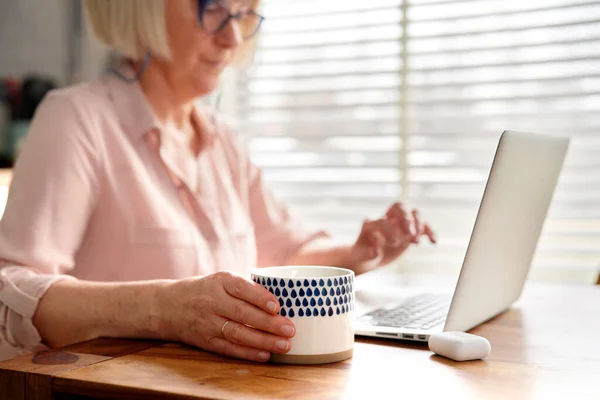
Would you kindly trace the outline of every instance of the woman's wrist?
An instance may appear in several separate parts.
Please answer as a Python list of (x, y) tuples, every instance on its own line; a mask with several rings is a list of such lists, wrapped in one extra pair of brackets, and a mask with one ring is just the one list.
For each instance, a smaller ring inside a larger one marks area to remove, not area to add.
[(144, 315), (146, 319), (141, 321), (142, 325), (147, 327), (147, 333), (150, 338), (162, 340), (176, 340), (176, 336), (174, 323), (176, 323), (172, 317), (173, 313), (172, 309), (175, 303), (174, 299), (172, 298), (173, 294), (177, 292), (177, 284), (182, 281), (176, 280), (161, 280), (159, 281), (153, 281), (149, 288), (147, 295), (148, 299), (148, 308)]

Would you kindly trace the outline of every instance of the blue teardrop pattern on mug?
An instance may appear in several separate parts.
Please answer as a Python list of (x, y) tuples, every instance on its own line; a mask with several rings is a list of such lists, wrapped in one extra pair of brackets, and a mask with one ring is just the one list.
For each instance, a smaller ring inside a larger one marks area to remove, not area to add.
[(287, 280), (255, 276), (251, 279), (257, 283), (265, 286), (267, 290), (277, 296), (281, 309), (280, 314), (289, 317), (323, 317), (346, 314), (354, 310), (353, 277), (326, 278)]

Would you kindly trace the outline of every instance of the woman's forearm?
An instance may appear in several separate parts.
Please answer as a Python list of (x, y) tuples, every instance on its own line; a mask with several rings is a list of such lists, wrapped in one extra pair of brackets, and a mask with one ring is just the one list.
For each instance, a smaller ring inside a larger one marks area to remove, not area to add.
[(349, 257), (351, 246), (341, 244), (337, 244), (332, 240), (328, 238), (321, 238), (308, 243), (301, 248), (299, 250), (288, 262), (289, 265), (313, 265), (332, 266), (346, 268), (351, 268), (349, 264)]
[(101, 337), (156, 338), (161, 339), (161, 314), (157, 295), (160, 288), (168, 285), (170, 281), (152, 281), (129, 283), (100, 283), (75, 280), (62, 280), (53, 284), (40, 300), (33, 322), (45, 343), (51, 347), (62, 347), (70, 344)]

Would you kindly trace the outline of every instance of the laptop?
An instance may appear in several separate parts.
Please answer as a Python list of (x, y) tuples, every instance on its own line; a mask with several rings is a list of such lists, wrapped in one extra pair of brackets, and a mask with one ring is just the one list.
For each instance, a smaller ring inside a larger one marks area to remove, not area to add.
[(395, 290), (389, 284), (394, 278), (384, 275), (378, 278), (377, 290), (357, 289), (355, 335), (393, 338), (426, 342), (431, 334), (442, 331), (467, 331), (508, 309), (520, 296), (527, 278), (540, 235), (570, 141), (567, 137), (544, 134), (506, 131), (501, 135), (467, 250), (458, 279), (453, 291), (446, 293), (422, 288)]

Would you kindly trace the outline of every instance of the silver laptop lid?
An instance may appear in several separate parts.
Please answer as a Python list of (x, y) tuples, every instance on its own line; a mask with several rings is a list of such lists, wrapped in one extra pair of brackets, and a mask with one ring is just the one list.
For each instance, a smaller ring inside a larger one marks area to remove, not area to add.
[(445, 331), (465, 331), (493, 317), (508, 308), (520, 295), (526, 280), (539, 238), (569, 144), (569, 137), (511, 131), (505, 131), (501, 136), (467, 251), (444, 328)]

